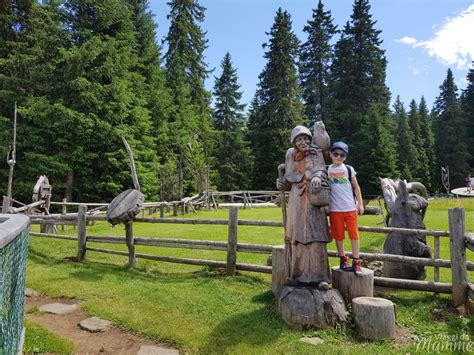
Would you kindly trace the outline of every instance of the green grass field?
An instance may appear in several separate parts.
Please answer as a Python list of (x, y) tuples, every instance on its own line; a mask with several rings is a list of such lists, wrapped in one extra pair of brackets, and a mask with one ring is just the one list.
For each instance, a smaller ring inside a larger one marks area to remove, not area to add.
[[(359, 350), (379, 352), (408, 353), (416, 351), (417, 341), (401, 342), (390, 340), (371, 342), (359, 340), (350, 324), (320, 331), (297, 332), (288, 329), (279, 316), (271, 289), (271, 275), (242, 272), (235, 277), (228, 277), (210, 268), (138, 259), (136, 270), (126, 270), (127, 257), (93, 252), (88, 252), (85, 262), (76, 263), (64, 258), (76, 255), (76, 242), (39, 238), (31, 238), (27, 274), (27, 286), (53, 297), (76, 297), (86, 313), (111, 320), (118, 327), (177, 347), (184, 352), (197, 353), (301, 353), (316, 352), (347, 353)], [(434, 295), (426, 292), (384, 290), (376, 295), (390, 299), (397, 304), (398, 324), (406, 328), (413, 337), (425, 337), (456, 334), (471, 337), (474, 332), (474, 319), (459, 317), (454, 313), (449, 295)], [(146, 237), (161, 237), (225, 241), (227, 237), (227, 226), (159, 224), (134, 223), (134, 235)], [(466, 199), (456, 200), (432, 200), (425, 220), (428, 229), (446, 230), (448, 225), (448, 207), (462, 207), (466, 208), (466, 229), (474, 232), (474, 201)], [(275, 245), (283, 244), (283, 229), (275, 227), (253, 227), (241, 226), (238, 230), (238, 242)], [(138, 246), (135, 251), (151, 254), (217, 260), (225, 260), (226, 252)], [(239, 210), (239, 219), (281, 220), (281, 211), (277, 208), (256, 208), (251, 210)], [(384, 238), (383, 234), (361, 233), (361, 250), (365, 252), (381, 251)], [(123, 226), (111, 227), (104, 222), (88, 227), (88, 235), (124, 235)], [(238, 253), (238, 262), (265, 264), (268, 256), (260, 254)], [(227, 209), (186, 215), (187, 218), (228, 218)], [(381, 226), (382, 216), (361, 216), (359, 225)], [(298, 339), (303, 335), (323, 338), (324, 343), (316, 347), (302, 343)], [(449, 240), (441, 237), (441, 258), (449, 260)], [(450, 269), (440, 269), (440, 280), (450, 282)], [(126, 250), (124, 246), (89, 243), (93, 246)], [(433, 268), (427, 268), (427, 279), (433, 280)], [(432, 312), (435, 308), (441, 311), (441, 317), (433, 318)], [(468, 260), (474, 261), (474, 253), (468, 252)], [(336, 265), (337, 259), (330, 258), (331, 265)], [(336, 250), (332, 242), (327, 249)], [(428, 242), (432, 246), (433, 238), (428, 236)], [(75, 233), (69, 226), (68, 233)]]

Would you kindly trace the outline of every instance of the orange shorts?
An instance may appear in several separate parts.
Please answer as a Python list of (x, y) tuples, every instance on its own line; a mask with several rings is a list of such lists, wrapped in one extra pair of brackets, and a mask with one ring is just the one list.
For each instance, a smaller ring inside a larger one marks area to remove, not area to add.
[(347, 230), (351, 240), (358, 240), (359, 236), (357, 220), (357, 211), (352, 211), (348, 212), (330, 212), (330, 234), (333, 239), (338, 240), (344, 240), (345, 238), (344, 231)]

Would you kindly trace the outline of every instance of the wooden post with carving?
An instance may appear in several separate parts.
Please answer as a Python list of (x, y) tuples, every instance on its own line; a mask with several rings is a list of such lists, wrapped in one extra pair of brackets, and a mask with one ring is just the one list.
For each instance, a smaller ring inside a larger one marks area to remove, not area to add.
[(84, 260), (86, 253), (86, 220), (87, 206), (85, 205), (80, 205), (78, 211), (77, 229), (78, 245), (77, 260), (80, 261)]
[(237, 246), (238, 217), (238, 207), (233, 206), (229, 208), (228, 233), (228, 250), (227, 255), (226, 274), (229, 276), (234, 276), (236, 271)]
[(467, 275), (466, 254), (465, 231), (465, 211), (461, 208), (451, 208), (448, 210), (449, 220), (450, 244), (451, 272), (452, 274), (452, 294), (454, 305), (457, 307), (465, 306), (468, 302), (468, 282)]
[(135, 268), (136, 264), (135, 250), (134, 246), (133, 225), (133, 221), (129, 221), (125, 223), (126, 239), (126, 243), (128, 248), (129, 254), (129, 261), (128, 266), (130, 269)]

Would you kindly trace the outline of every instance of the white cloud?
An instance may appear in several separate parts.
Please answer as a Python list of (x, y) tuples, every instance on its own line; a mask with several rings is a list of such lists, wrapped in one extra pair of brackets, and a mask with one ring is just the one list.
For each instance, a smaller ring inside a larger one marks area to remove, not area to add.
[(400, 39), (396, 39), (395, 42), (397, 42), (405, 44), (416, 44), (417, 42), (417, 40), (415, 38), (406, 36)]
[(397, 42), (410, 45), (414, 48), (420, 47), (427, 51), (430, 56), (434, 56), (443, 63), (447, 65), (455, 65), (459, 69), (465, 69), (469, 68), (471, 63), (474, 59), (474, 40), (472, 40), (472, 34), (474, 34), (474, 4), (456, 16), (451, 18), (446, 18), (446, 23), (439, 28), (431, 39), (424, 41), (418, 40), (415, 38), (406, 36), (401, 39), (395, 40)]

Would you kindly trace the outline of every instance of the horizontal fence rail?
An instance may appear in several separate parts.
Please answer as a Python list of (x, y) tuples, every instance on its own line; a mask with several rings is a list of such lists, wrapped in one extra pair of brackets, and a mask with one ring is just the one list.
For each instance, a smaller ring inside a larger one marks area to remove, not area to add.
[[(132, 223), (126, 224), (126, 237), (90, 235), (86, 234), (86, 221), (107, 221), (106, 216), (88, 214), (86, 206), (80, 204), (78, 213), (71, 214), (43, 215), (30, 215), (31, 224), (50, 225), (65, 225), (70, 224), (77, 225), (78, 238), (68, 235), (41, 233), (29, 233), (34, 237), (46, 237), (74, 241), (78, 242), (78, 259), (82, 260), (86, 256), (86, 251), (90, 251), (120, 255), (129, 256), (129, 267), (134, 267), (136, 258), (187, 264), (212, 266), (226, 268), (227, 274), (232, 275), (238, 270), (272, 273), (272, 266), (236, 263), (236, 253), (241, 252), (271, 254), (275, 246), (237, 242), (237, 226), (283, 227), (283, 223), (279, 221), (257, 220), (242, 220), (237, 218), (238, 207), (232, 205), (229, 210), (229, 219), (164, 218), (136, 217), (132, 222), (137, 223), (212, 225), (224, 225), (228, 227), (229, 237), (228, 242), (220, 241), (197, 240), (170, 238), (147, 238), (133, 235)], [(440, 293), (452, 293), (457, 307), (468, 297), (472, 296), (474, 287), (467, 279), (466, 271), (474, 271), (474, 262), (467, 261), (465, 257), (465, 249), (472, 250), (474, 243), (474, 234), (464, 233), (464, 211), (460, 209), (449, 209), (450, 231), (412, 229), (404, 228), (359, 226), (359, 231), (373, 233), (398, 233), (401, 237), (408, 236), (434, 236), (434, 259), (391, 254), (373, 253), (360, 253), (360, 257), (368, 261), (379, 260), (421, 266), (434, 267), (434, 281), (424, 281), (378, 277), (374, 277), (374, 285), (384, 287), (435, 292)], [(139, 253), (135, 253), (135, 246), (149, 246), (223, 251), (227, 251), (227, 261), (220, 261), (172, 257)], [(440, 259), (439, 237), (450, 238), (451, 260)], [(114, 250), (92, 247), (87, 244), (92, 242), (126, 245), (129, 251)], [(453, 284), (439, 282), (439, 268), (451, 268)], [(338, 257), (337, 251), (328, 251), (328, 257)], [(351, 257), (351, 252), (346, 254)]]

